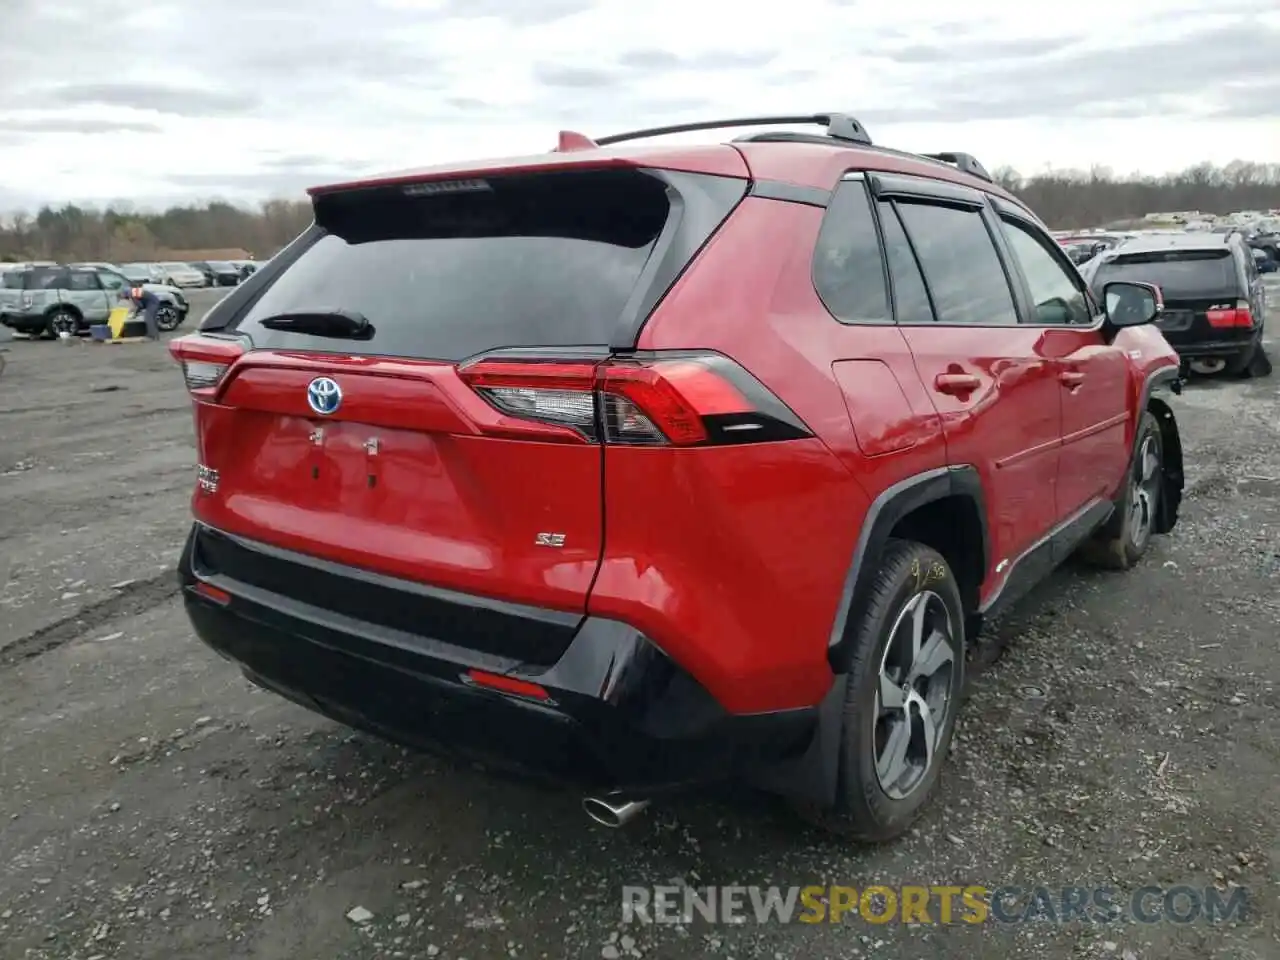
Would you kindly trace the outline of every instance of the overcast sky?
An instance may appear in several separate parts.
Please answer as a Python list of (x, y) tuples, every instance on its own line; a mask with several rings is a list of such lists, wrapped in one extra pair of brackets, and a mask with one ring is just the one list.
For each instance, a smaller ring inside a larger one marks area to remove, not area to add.
[(1280, 160), (1280, 8), (1263, 0), (1075, 0), (1069, 4), (856, 0), (420, 0), (0, 0), (0, 210), (46, 202), (130, 200), (141, 206), (191, 199), (253, 200), (360, 173), (482, 156), (520, 155), (549, 149), (562, 127), (597, 135), (663, 123), (762, 113), (845, 110), (862, 119), (875, 141), (917, 151), (964, 150), (992, 168), (1010, 164), (1022, 172), (1097, 164), (1156, 173), (1202, 161)]

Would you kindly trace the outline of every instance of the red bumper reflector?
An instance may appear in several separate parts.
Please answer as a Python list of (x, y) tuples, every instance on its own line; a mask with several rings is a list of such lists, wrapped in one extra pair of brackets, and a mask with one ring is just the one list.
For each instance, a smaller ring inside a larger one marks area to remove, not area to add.
[(501, 692), (517, 696), (544, 701), (550, 700), (550, 696), (547, 690), (537, 684), (515, 678), (473, 669), (467, 672), (465, 676), (466, 680), (476, 685), (486, 687)]
[(232, 599), (230, 594), (223, 590), (203, 582), (200, 582), (194, 585), (194, 592), (198, 595), (213, 602), (223, 605), (228, 604)]

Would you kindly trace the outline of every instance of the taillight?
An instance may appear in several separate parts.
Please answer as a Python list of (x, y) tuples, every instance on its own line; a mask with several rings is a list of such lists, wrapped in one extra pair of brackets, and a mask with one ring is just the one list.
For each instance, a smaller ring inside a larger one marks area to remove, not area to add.
[(459, 376), (496, 409), (513, 417), (543, 423), (580, 440), (618, 444), (685, 447), (784, 440), (812, 436), (800, 419), (759, 381), (733, 361), (717, 353), (657, 353), (592, 363), (487, 358), (460, 368)]
[(181, 365), (188, 390), (195, 396), (212, 396), (232, 364), (245, 350), (240, 341), (209, 337), (198, 333), (171, 340), (169, 344), (170, 353)]
[(1254, 324), (1252, 313), (1248, 301), (1239, 300), (1234, 307), (1213, 308), (1207, 311), (1206, 316), (1209, 324), (1216, 328), (1252, 328)]

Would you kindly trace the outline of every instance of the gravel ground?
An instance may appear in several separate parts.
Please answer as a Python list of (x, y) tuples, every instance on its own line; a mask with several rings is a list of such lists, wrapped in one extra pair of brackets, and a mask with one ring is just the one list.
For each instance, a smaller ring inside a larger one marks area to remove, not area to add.
[[(190, 635), (171, 574), (187, 524), (192, 475), (191, 419), (178, 373), (162, 347), (11, 343), (0, 397), (0, 958), (189, 958), (795, 957), (1136, 958), (1280, 958), (1280, 732), (1276, 626), (1280, 621), (1280, 380), (1193, 383), (1176, 402), (1186, 445), (1189, 487), (1181, 527), (1126, 576), (1063, 569), (996, 629), (1006, 653), (976, 675), (942, 796), (911, 836), (884, 849), (847, 846), (802, 828), (774, 802), (741, 788), (724, 788), (661, 805), (621, 832), (591, 826), (572, 797), (500, 779), (360, 736), (253, 687)], [(621, 926), (621, 885), (674, 882), (700, 884), (963, 884), (1041, 886), (1244, 885), (1252, 914), (1240, 923), (872, 925), (855, 918), (841, 925)]]

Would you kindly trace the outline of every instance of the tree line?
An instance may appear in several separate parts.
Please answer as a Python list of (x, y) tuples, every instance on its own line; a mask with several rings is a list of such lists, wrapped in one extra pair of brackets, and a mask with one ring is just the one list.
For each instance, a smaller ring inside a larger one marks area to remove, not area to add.
[[(261, 259), (268, 258), (304, 229), (312, 217), (306, 200), (274, 199), (253, 208), (217, 201), (150, 212), (110, 207), (101, 211), (71, 204), (0, 217), (0, 260), (100, 260), (114, 262), (151, 259), (173, 250), (241, 248)], [(1206, 163), (1169, 176), (1118, 176), (1103, 166), (1087, 171), (1053, 171), (1027, 176), (1007, 167), (994, 171), (993, 178), (1026, 202), (1051, 227), (1064, 229), (1127, 224), (1154, 212), (1195, 211), (1212, 214), (1280, 208), (1280, 163), (1265, 164), (1237, 161), (1220, 168)]]

